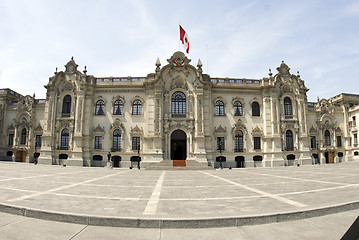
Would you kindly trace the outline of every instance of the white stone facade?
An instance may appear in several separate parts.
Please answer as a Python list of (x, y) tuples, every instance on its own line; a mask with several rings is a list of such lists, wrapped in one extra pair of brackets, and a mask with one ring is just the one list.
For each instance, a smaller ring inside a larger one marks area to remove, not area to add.
[(163, 160), (179, 159), (196, 160), (218, 168), (215, 158), (221, 155), (227, 158), (224, 167), (267, 167), (321, 163), (334, 163), (359, 159), (358, 152), (358, 126), (356, 122), (359, 112), (359, 95), (349, 94), (341, 94), (329, 99), (321, 99), (314, 103), (308, 102), (306, 94), (308, 90), (299, 76), (290, 74), (290, 68), (283, 62), (277, 69), (278, 73), (261, 79), (245, 79), (213, 78), (203, 73), (201, 60), (195, 68), (182, 52), (177, 52), (167, 60), (168, 64), (161, 68), (161, 63), (157, 59), (155, 71), (145, 77), (99, 78), (77, 70), (78, 65), (72, 59), (65, 65), (65, 71), (56, 72), (45, 86), (47, 90), (46, 100), (40, 100), (30, 96), (23, 96), (9, 89), (0, 89), (0, 159), (5, 160), (33, 162), (35, 152), (40, 152), (39, 163), (48, 164), (62, 164), (84, 166), (107, 166), (109, 151), (115, 167), (131, 167), (131, 157), (140, 155), (144, 167)]

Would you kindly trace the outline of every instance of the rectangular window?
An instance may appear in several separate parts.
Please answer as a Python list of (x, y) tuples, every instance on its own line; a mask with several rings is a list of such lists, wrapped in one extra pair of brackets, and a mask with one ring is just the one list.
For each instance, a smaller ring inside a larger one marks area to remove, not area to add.
[(238, 152), (243, 152), (244, 150), (243, 136), (235, 136), (235, 150), (233, 151)]
[(354, 116), (352, 118), (354, 128), (356, 125), (356, 116)]
[(9, 134), (9, 139), (8, 144), (9, 146), (13, 146), (14, 138), (14, 134)]
[(261, 138), (259, 137), (254, 137), (254, 149), (261, 149)]
[(337, 136), (337, 147), (342, 147), (342, 141), (341, 136)]
[(140, 148), (140, 137), (132, 137), (132, 150), (139, 150)]
[(102, 149), (102, 136), (95, 136), (95, 140), (94, 149)]
[(141, 115), (142, 113), (142, 102), (140, 100), (136, 100), (133, 102), (132, 109), (132, 115)]
[(224, 137), (217, 137), (217, 150), (220, 150), (221, 151), (225, 149), (225, 144)]
[(354, 145), (355, 147), (358, 143), (358, 141), (357, 134), (354, 134)]
[(40, 135), (36, 135), (35, 143), (35, 147), (37, 148), (41, 148), (42, 142), (42, 136)]
[(311, 149), (316, 149), (316, 137), (315, 136), (311, 136)]

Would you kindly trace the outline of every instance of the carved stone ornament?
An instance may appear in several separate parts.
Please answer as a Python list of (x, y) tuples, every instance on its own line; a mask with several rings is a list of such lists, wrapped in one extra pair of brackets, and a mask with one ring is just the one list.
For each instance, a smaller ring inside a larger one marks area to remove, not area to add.
[(172, 80), (171, 88), (173, 89), (178, 88), (186, 89), (187, 91), (187, 86), (186, 81), (182, 78), (178, 76)]
[(174, 67), (179, 68), (183, 67), (188, 64), (191, 60), (187, 58), (183, 52), (178, 51), (174, 53), (170, 59), (167, 59), (168, 63), (172, 64)]
[(317, 132), (317, 130), (312, 126), (310, 129), (310, 133), (312, 134), (316, 134)]
[(43, 131), (43, 129), (39, 123), (38, 125), (35, 129), (35, 132), (38, 133), (42, 133)]
[(70, 61), (65, 65), (66, 71), (65, 69), (66, 73), (73, 73), (78, 70), (77, 69), (78, 66), (73, 59), (73, 56)]
[(277, 66), (277, 70), (281, 75), (285, 76), (287, 76), (291, 73), (289, 71), (290, 69), (284, 62), (283, 60), (281, 64), (278, 68)]
[(214, 135), (217, 136), (221, 135), (219, 136), (224, 136), (226, 133), (226, 126), (224, 129), (221, 125), (217, 128), (215, 127), (214, 131)]
[(98, 124), (98, 126), (92, 130), (94, 131), (92, 132), (99, 134), (104, 134), (104, 128), (102, 127)]
[(116, 119), (112, 125), (111, 127), (111, 131), (114, 131), (116, 129), (121, 129), (124, 133), (125, 131), (125, 129), (123, 123), (119, 120), (121, 119), (116, 118)]
[(34, 99), (30, 96), (28, 95), (26, 96), (19, 101), (19, 105), (20, 103), (21, 105), (20, 109), (25, 111), (27, 112), (31, 112), (31, 111), (33, 107)]
[(257, 125), (252, 131), (252, 135), (258, 136), (263, 134), (262, 133), (261, 127), (260, 129)]
[(234, 125), (233, 130), (232, 130), (234, 134), (238, 132), (239, 131), (243, 131), (241, 132), (246, 133), (247, 131), (247, 129), (243, 122), (239, 119), (238, 120)]
[(131, 126), (131, 135), (142, 135), (143, 134), (143, 130), (141, 129), (136, 125), (133, 129)]
[(15, 128), (12, 123), (11, 124), (8, 128), (8, 132), (11, 133), (13, 133), (15, 130)]

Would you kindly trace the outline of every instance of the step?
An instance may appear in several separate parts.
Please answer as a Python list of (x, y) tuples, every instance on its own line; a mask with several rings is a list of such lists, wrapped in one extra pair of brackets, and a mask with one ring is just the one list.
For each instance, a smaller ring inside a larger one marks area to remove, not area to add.
[(206, 163), (198, 162), (194, 160), (186, 160), (186, 166), (184, 167), (173, 167), (173, 163), (172, 160), (163, 160), (163, 161), (151, 165), (146, 168), (146, 170), (209, 170), (214, 169), (211, 167), (207, 165), (209, 164)]

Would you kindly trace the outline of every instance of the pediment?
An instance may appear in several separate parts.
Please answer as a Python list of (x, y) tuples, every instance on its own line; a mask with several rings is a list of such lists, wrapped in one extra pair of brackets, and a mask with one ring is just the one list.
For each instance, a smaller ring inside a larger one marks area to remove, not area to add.
[(104, 133), (104, 128), (102, 127), (98, 124), (98, 126), (93, 129), (93, 132), (96, 133)]
[(14, 132), (15, 130), (15, 128), (12, 123), (8, 128), (8, 132)]
[(39, 123), (38, 125), (35, 129), (35, 132), (42, 132), (43, 130), (43, 129)]
[(215, 126), (214, 132), (215, 134), (226, 133), (226, 128), (224, 128), (220, 125), (217, 129)]
[(252, 134), (262, 134), (262, 132), (261, 127), (260, 129), (257, 125), (253, 130), (252, 128)]
[(310, 129), (310, 133), (314, 133), (313, 134), (317, 133), (317, 131), (314, 127), (313, 125)]
[(137, 125), (133, 128), (131, 126), (131, 133), (134, 134), (142, 134), (143, 132), (142, 128), (141, 130)]

